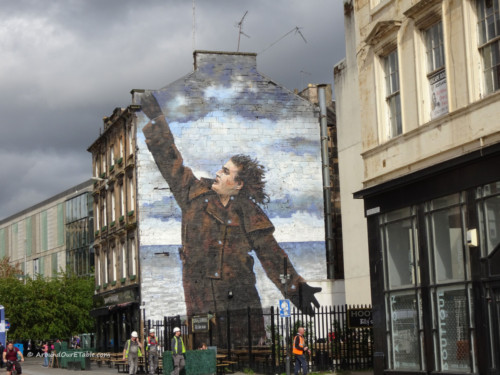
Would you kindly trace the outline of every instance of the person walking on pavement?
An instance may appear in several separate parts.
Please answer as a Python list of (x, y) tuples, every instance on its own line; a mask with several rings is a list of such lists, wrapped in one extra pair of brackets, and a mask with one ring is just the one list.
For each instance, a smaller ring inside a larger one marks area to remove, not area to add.
[(155, 335), (155, 329), (150, 329), (149, 334), (147, 338), (147, 343), (146, 350), (148, 354), (149, 364), (149, 373), (153, 375), (156, 371), (158, 367), (158, 341)]
[(185, 360), (184, 355), (186, 351), (181, 335), (181, 330), (176, 326), (173, 330), (174, 335), (171, 342), (171, 347), (173, 355), (173, 359), (174, 369), (171, 373), (171, 375), (179, 375), (182, 370), (185, 366)]
[(142, 356), (143, 347), (141, 343), (140, 343), (138, 339), (138, 335), (136, 331), (132, 331), (130, 339), (126, 341), (125, 346), (123, 352), (123, 360), (128, 359), (129, 371), (129, 375), (134, 375), (137, 373), (138, 365), (138, 358)]
[(304, 335), (305, 331), (304, 327), (299, 327), (297, 334), (294, 339), (293, 346), (293, 353), (295, 356), (295, 370), (293, 374), (298, 375), (301, 368), (302, 368), (302, 375), (308, 375), (308, 365), (307, 361), (305, 357), (305, 352), (312, 353), (306, 345), (305, 347), (305, 340)]
[(43, 346), (43, 354), (44, 358), (43, 367), (48, 367), (49, 365), (49, 347), (48, 342), (44, 342), (46, 343)]

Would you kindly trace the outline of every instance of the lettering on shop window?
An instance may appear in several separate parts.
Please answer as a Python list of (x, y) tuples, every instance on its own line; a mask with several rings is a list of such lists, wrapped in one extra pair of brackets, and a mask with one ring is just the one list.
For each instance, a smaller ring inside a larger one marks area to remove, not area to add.
[(439, 316), (439, 336), (440, 342), (441, 358), (442, 370), (448, 370), (449, 366), (448, 365), (448, 346), (447, 329), (446, 325), (447, 321), (447, 313), (445, 309), (444, 310), (445, 305), (444, 292), (438, 292)]

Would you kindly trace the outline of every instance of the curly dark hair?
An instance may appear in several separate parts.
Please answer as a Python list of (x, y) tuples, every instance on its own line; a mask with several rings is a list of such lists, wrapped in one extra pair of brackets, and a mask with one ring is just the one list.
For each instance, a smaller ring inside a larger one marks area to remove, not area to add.
[(257, 159), (253, 159), (247, 155), (239, 154), (231, 157), (231, 160), (239, 170), (235, 180), (237, 182), (243, 182), (243, 186), (239, 194), (241, 194), (255, 200), (257, 203), (264, 204), (269, 202), (269, 197), (265, 191), (265, 168)]

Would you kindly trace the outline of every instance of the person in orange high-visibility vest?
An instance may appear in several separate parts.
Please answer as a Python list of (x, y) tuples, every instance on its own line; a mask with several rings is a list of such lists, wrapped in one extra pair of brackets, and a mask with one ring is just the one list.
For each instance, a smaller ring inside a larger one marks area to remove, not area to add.
[(305, 347), (305, 340), (304, 335), (305, 331), (304, 327), (299, 327), (296, 335), (294, 339), (293, 348), (293, 353), (295, 356), (295, 375), (298, 375), (301, 368), (302, 368), (302, 375), (308, 375), (308, 364), (305, 357), (305, 352), (312, 353), (306, 345)]

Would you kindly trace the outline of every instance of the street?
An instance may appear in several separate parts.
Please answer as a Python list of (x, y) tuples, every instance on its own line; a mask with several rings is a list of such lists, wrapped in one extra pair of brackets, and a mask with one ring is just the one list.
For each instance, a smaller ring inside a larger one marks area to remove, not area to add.
[[(35, 357), (33, 358), (25, 358), (25, 361), (21, 363), (22, 367), (22, 373), (28, 375), (67, 375), (70, 373), (76, 372), (65, 369), (57, 368), (47, 368), (42, 366), (43, 362), (43, 358), (39, 357)], [(116, 368), (111, 368), (107, 366), (97, 367), (97, 365), (93, 363), (90, 371), (84, 371), (84, 373), (91, 374), (118, 374)], [(1, 372), (6, 371), (3, 368)]]

